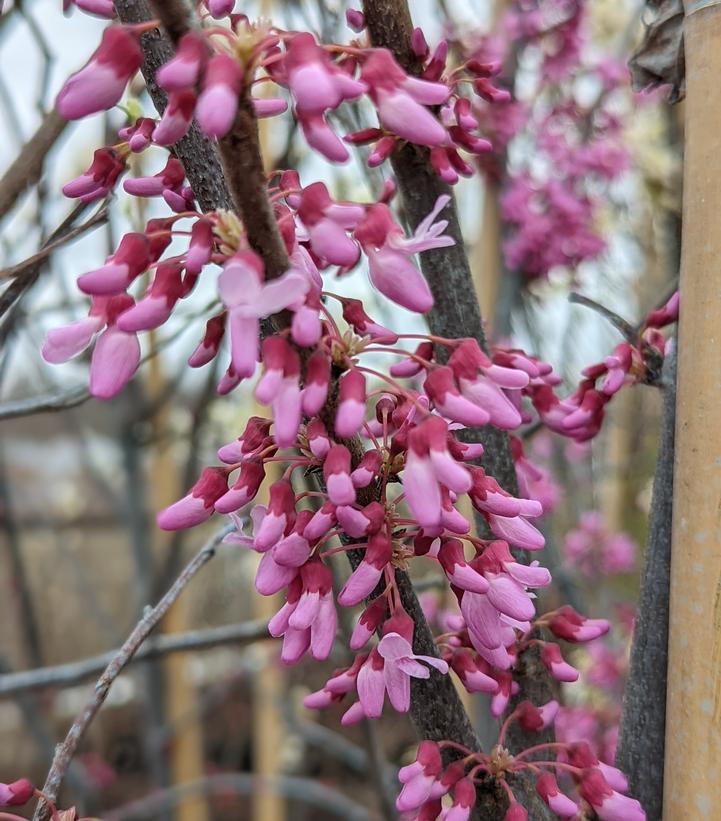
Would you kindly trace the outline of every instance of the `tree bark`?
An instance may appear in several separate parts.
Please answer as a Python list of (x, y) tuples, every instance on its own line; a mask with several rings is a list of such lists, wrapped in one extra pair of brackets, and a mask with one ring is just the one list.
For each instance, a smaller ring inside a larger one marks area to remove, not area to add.
[(674, 350), (665, 362), (662, 387), (663, 395), (663, 416), (655, 475), (638, 610), (632, 646), (629, 675), (625, 691), (616, 764), (629, 778), (630, 793), (640, 801), (646, 812), (648, 821), (659, 821), (662, 816), (664, 769), (660, 764), (664, 759), (668, 648), (669, 595), (670, 578), (676, 397), (676, 355)]

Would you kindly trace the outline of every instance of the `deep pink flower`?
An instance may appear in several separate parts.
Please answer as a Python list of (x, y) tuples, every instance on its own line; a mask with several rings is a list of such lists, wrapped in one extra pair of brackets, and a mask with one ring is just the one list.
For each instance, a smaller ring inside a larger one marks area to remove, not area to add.
[(451, 93), (446, 84), (431, 82), (407, 75), (394, 60), (390, 52), (384, 49), (371, 49), (367, 54), (362, 66), (361, 79), (368, 85), (368, 92), (378, 111), (379, 119), (384, 127), (410, 142), (428, 146), (443, 145), (448, 142), (448, 136), (444, 127), (425, 106), (443, 104)]
[(156, 520), (159, 527), (164, 530), (177, 530), (192, 527), (205, 521), (213, 515), (215, 502), (227, 491), (227, 482), (228, 472), (225, 468), (209, 467), (204, 469), (199, 479), (186, 496), (158, 513)]
[(559, 789), (555, 776), (551, 773), (546, 771), (540, 774), (536, 781), (536, 789), (543, 800), (548, 806), (558, 817), (563, 819), (574, 817), (579, 810), (578, 805), (563, 793)]
[(391, 560), (393, 551), (391, 540), (385, 532), (379, 532), (370, 537), (364, 552), (363, 559), (352, 573), (338, 596), (338, 603), (344, 606), (352, 606), (359, 603), (372, 592), (382, 577), (385, 568)]
[(61, 90), (56, 101), (56, 107), (61, 116), (69, 120), (76, 120), (97, 112), (109, 109), (119, 101), (130, 79), (143, 62), (143, 53), (135, 34), (122, 26), (110, 26), (104, 30), (100, 45), (85, 67), (70, 77)]
[(355, 488), (350, 475), (351, 471), (351, 456), (349, 450), (344, 445), (333, 445), (329, 450), (324, 460), (323, 467), (323, 474), (330, 501), (337, 505), (350, 505), (354, 503), (356, 498)]
[(117, 149), (110, 147), (104, 147), (95, 151), (91, 165), (82, 175), (65, 184), (62, 189), (64, 195), (70, 198), (77, 198), (82, 202), (90, 202), (106, 196), (111, 191), (120, 175), (125, 171), (126, 165), (125, 157)]
[(157, 70), (156, 79), (159, 86), (169, 92), (183, 90), (195, 86), (199, 79), (201, 72), (208, 58), (208, 50), (204, 37), (196, 32), (188, 32), (181, 37), (174, 56)]
[(228, 54), (216, 54), (211, 57), (206, 69), (203, 81), (203, 88), (198, 100), (195, 113), (199, 125), (204, 132), (212, 137), (221, 138), (229, 132), (235, 119), (243, 74), (241, 64)]
[(169, 146), (179, 141), (187, 132), (193, 119), (196, 103), (196, 95), (194, 89), (182, 89), (170, 92), (167, 105), (160, 121), (153, 132), (153, 142), (158, 145)]
[(33, 797), (35, 790), (34, 785), (27, 779), (24, 778), (8, 784), (0, 782), (0, 806), (21, 806), (27, 803)]
[(366, 404), (366, 385), (365, 376), (359, 370), (353, 369), (343, 374), (339, 381), (339, 402), (334, 424), (337, 436), (347, 439), (355, 435), (360, 429), (364, 419)]
[(598, 769), (594, 768), (588, 768), (583, 772), (579, 788), (580, 794), (591, 806), (602, 821), (645, 821), (646, 815), (638, 801), (622, 794), (612, 788)]

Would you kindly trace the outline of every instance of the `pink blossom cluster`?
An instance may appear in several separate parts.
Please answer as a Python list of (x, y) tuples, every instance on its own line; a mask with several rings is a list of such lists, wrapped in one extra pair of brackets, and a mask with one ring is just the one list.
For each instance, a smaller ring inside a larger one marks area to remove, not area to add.
[[(477, 60), (493, 60), (513, 73), (515, 64), (528, 55), (539, 62), (533, 92), (489, 106), (476, 105), (477, 118), (495, 150), (478, 160), (481, 168), (491, 180), (501, 184), (501, 212), (506, 231), (502, 250), (507, 269), (521, 273), (526, 282), (547, 276), (550, 270), (560, 265), (572, 270), (581, 262), (599, 257), (607, 245), (599, 226), (599, 213), (607, 201), (609, 186), (629, 167), (629, 153), (623, 142), (624, 120), (618, 115), (617, 97), (626, 80), (626, 70), (622, 63), (607, 57), (600, 60), (588, 54), (586, 30), (587, 6), (578, 0), (545, 0), (531, 5), (520, 2), (511, 5), (492, 35), (459, 35), (464, 53)], [(599, 88), (596, 100), (586, 105), (579, 100), (578, 85), (593, 83)], [(509, 161), (515, 139), (526, 145), (524, 162)]]
[[(337, 639), (337, 607), (362, 608), (349, 641), (354, 660), (305, 700), (308, 707), (320, 708), (347, 700), (343, 724), (381, 716), (386, 699), (397, 712), (409, 710), (411, 681), (455, 673), (468, 691), (492, 694), (492, 713), (501, 716), (518, 688), (513, 672), (520, 654), (534, 646), (552, 677), (566, 683), (579, 678), (552, 637), (570, 643), (589, 642), (608, 631), (608, 621), (583, 617), (568, 605), (538, 616), (534, 592), (551, 584), (550, 572), (537, 561), (521, 564), (517, 551), (541, 551), (545, 539), (534, 523), (553, 504), (549, 477), (526, 457), (519, 437), (511, 438), (520, 491), (513, 496), (477, 463), (484, 447), (459, 437), (459, 430), (490, 425), (515, 434), (537, 414), (546, 427), (580, 441), (596, 435), (606, 402), (627, 381), (642, 380), (653, 355), (662, 357), (665, 343), (658, 329), (677, 316), (677, 302), (651, 316), (637, 346), (626, 345), (588, 372), (576, 393), (562, 401), (555, 392), (560, 380), (549, 365), (513, 348), (482, 350), (476, 340), (398, 333), (371, 318), (362, 302), (327, 290), (323, 275), (348, 273), (365, 261), (372, 285), (392, 303), (422, 314), (433, 308), (433, 295), (413, 256), (454, 244), (442, 215), (451, 197), (442, 196), (409, 237), (390, 209), (395, 186), (388, 184), (376, 202), (337, 201), (322, 181), (304, 185), (292, 169), (268, 175), (267, 193), (289, 261), (287, 270), (271, 278), (235, 213), (198, 211), (181, 162), (169, 152), (165, 166), (152, 176), (126, 178), (122, 187), (131, 196), (163, 198), (171, 213), (125, 235), (103, 265), (79, 276), (77, 287), (91, 298), (87, 317), (49, 333), (42, 352), (49, 362), (64, 362), (93, 344), (89, 388), (94, 397), (112, 398), (127, 384), (141, 363), (140, 333), (161, 327), (194, 292), (200, 277), (212, 277), (216, 299), (204, 311), (205, 329), (187, 364), (198, 369), (221, 355), (229, 358), (217, 388), (221, 395), (254, 378), (254, 397), (268, 412), (249, 418), (238, 436), (218, 450), (218, 463), (207, 466), (185, 496), (158, 514), (158, 526), (171, 531), (200, 525), (216, 514), (231, 517), (236, 526), (225, 542), (261, 555), (254, 584), (261, 595), (284, 593), (285, 602), (269, 622), (269, 632), (282, 640), (281, 660), (291, 665), (306, 656), (327, 660)], [(474, 169), (461, 155), (488, 152), (471, 99), (459, 94), (462, 84), (497, 105), (509, 97), (491, 83), (499, 66), (473, 58), (447, 73), (445, 44), (431, 51), (419, 30), (412, 39), (422, 76), (406, 75), (389, 52), (360, 44), (323, 46), (308, 32), (285, 32), (232, 13), (233, 3), (208, 1), (208, 15), (230, 17), (228, 26), (207, 25), (182, 37), (175, 54), (156, 74), (169, 100), (160, 121), (142, 116), (121, 130), (118, 143), (98, 150), (88, 171), (65, 186), (65, 194), (87, 202), (110, 194), (126, 170), (128, 156), (152, 145), (169, 147), (184, 136), (194, 118), (209, 137), (222, 139), (232, 129), (240, 106), (251, 103), (257, 117), (283, 111), (285, 100), (249, 95), (256, 81), (271, 81), (290, 93), (294, 114), (310, 147), (332, 162), (348, 160), (346, 144), (373, 143), (369, 163), (380, 163), (401, 141), (428, 147), (434, 169), (449, 183)], [(467, 819), (475, 799), (475, 778), (486, 771), (498, 776), (533, 766), (503, 750), (503, 732), (491, 757), (464, 751), (463, 762), (442, 767), (440, 746), (425, 741), (420, 761), (403, 770), (399, 810), (436, 818), (441, 797), (451, 793), (455, 805), (443, 817)], [(57, 98), (58, 111), (71, 119), (115, 106), (143, 59), (138, 37), (149, 26), (109, 26), (88, 65), (70, 79)], [(415, 653), (415, 625), (402, 604), (396, 574), (414, 561), (434, 563), (444, 575), (460, 608), (426, 654)], [(621, 806), (631, 820), (644, 816), (592, 754), (570, 750), (561, 769), (575, 780), (580, 797), (604, 819)], [(381, 127), (338, 138), (328, 117), (339, 105), (366, 96), (375, 108)], [(506, 718), (532, 731), (550, 725), (558, 709), (556, 702), (539, 707), (524, 702)], [(539, 779), (539, 793), (557, 814), (577, 803), (560, 792), (549, 765)], [(329, 559), (345, 551), (354, 567), (341, 590), (335, 592)], [(467, 499), (492, 536), (476, 537), (461, 507)], [(348, 18), (356, 29), (365, 23), (356, 13)], [(185, 250), (165, 255), (175, 239)], [(266, 483), (267, 504), (255, 503)], [(520, 811), (511, 793), (511, 813)]]
[(637, 548), (635, 542), (624, 533), (613, 533), (609, 531), (601, 513), (594, 511), (589, 511), (581, 514), (578, 528), (568, 532), (564, 540), (564, 553), (568, 564), (589, 578), (597, 578), (599, 574), (610, 575), (628, 572), (634, 568)]
[[(413, 36), (413, 49), (422, 68), (419, 76), (406, 74), (389, 51), (358, 42), (348, 46), (319, 44), (311, 33), (277, 31), (263, 24), (251, 24), (245, 15), (230, 14), (228, 27), (211, 26), (183, 35), (175, 56), (157, 71), (157, 84), (168, 94), (167, 105), (158, 124), (146, 118), (132, 130), (142, 129), (142, 138), (159, 146), (169, 146), (184, 137), (194, 119), (208, 136), (221, 139), (231, 131), (242, 94), (248, 94), (257, 82), (270, 81), (289, 92), (294, 115), (309, 146), (330, 162), (345, 163), (350, 157), (347, 145), (373, 145), (367, 161), (373, 167), (386, 160), (401, 141), (431, 148), (431, 164), (445, 181), (455, 183), (460, 175), (471, 176), (474, 168), (463, 155), (475, 156), (491, 151), (491, 144), (479, 134), (479, 123), (471, 110), (473, 98), (460, 93), (466, 87), (490, 102), (504, 102), (509, 94), (495, 87), (491, 80), (499, 66), (472, 60), (450, 71), (446, 65), (448, 47), (444, 40), (431, 52), (420, 29)], [(126, 88), (143, 61), (138, 36), (149, 27), (112, 25), (105, 30), (101, 44), (86, 66), (70, 78), (57, 97), (57, 109), (67, 119), (78, 119), (110, 108), (119, 102)], [(367, 98), (375, 108), (380, 126), (348, 134), (341, 140), (327, 119), (342, 103)], [(87, 173), (93, 178), (102, 177), (108, 191), (124, 162), (107, 148)], [(267, 117), (283, 113), (289, 105), (282, 97), (250, 97), (256, 117)], [(100, 14), (105, 7), (103, 0), (81, 0)], [(210, 3), (210, 14), (224, 17), (231, 11), (215, 7)]]
[[(645, 814), (638, 801), (627, 796), (628, 782), (618, 769), (600, 761), (585, 742), (554, 742), (537, 744), (513, 756), (504, 746), (504, 738), (511, 723), (516, 722), (527, 732), (537, 732), (555, 723), (559, 706), (555, 700), (538, 707), (524, 700), (508, 716), (501, 727), (497, 743), (488, 754), (474, 752), (451, 741), (420, 743), (414, 762), (400, 769), (399, 776), (402, 786), (396, 805), (403, 818), (415, 821), (430, 821), (439, 817), (456, 821), (468, 821), (475, 802), (476, 787), (491, 775), (505, 789), (509, 800), (505, 821), (526, 821), (529, 817), (527, 810), (516, 798), (511, 784), (514, 774), (529, 773), (534, 778), (537, 792), (554, 816), (561, 819), (584, 818), (592, 812), (602, 821), (643, 821)], [(455, 758), (450, 764), (444, 763), (444, 753)], [(444, 807), (442, 801), (449, 796), (452, 803)]]

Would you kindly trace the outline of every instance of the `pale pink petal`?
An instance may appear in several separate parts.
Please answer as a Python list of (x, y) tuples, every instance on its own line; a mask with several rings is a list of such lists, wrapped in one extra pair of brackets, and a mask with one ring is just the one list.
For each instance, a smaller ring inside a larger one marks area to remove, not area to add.
[(42, 355), (45, 361), (54, 364), (62, 363), (75, 356), (87, 348), (96, 332), (100, 330), (104, 323), (103, 319), (98, 317), (87, 317), (71, 324), (50, 330), (42, 347)]
[(97, 398), (108, 399), (113, 397), (129, 382), (140, 364), (140, 345), (136, 336), (112, 327), (107, 329), (99, 336), (92, 354), (90, 369), (90, 393)]

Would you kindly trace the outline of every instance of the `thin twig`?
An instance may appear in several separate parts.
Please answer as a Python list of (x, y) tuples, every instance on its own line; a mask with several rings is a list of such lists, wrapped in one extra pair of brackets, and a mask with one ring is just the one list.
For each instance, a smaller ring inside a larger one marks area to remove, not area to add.
[(91, 229), (107, 222), (109, 214), (106, 204), (89, 219), (80, 225), (66, 232), (57, 239), (48, 242), (35, 254), (10, 268), (0, 271), (0, 279), (15, 279), (21, 276), (28, 270), (43, 262), (56, 250), (81, 236)]
[[(155, 607), (147, 611), (105, 669), (96, 684), (92, 695), (73, 723), (64, 740), (57, 749), (42, 791), (50, 800), (54, 801), (69, 765), (86, 731), (105, 700), (114, 681), (135, 655), (141, 646), (185, 588), (202, 567), (214, 556), (217, 547), (225, 536), (233, 529), (235, 525), (228, 525), (212, 536), (185, 568), (171, 587)], [(49, 816), (49, 809), (45, 801), (40, 800), (32, 821), (45, 821)]]

